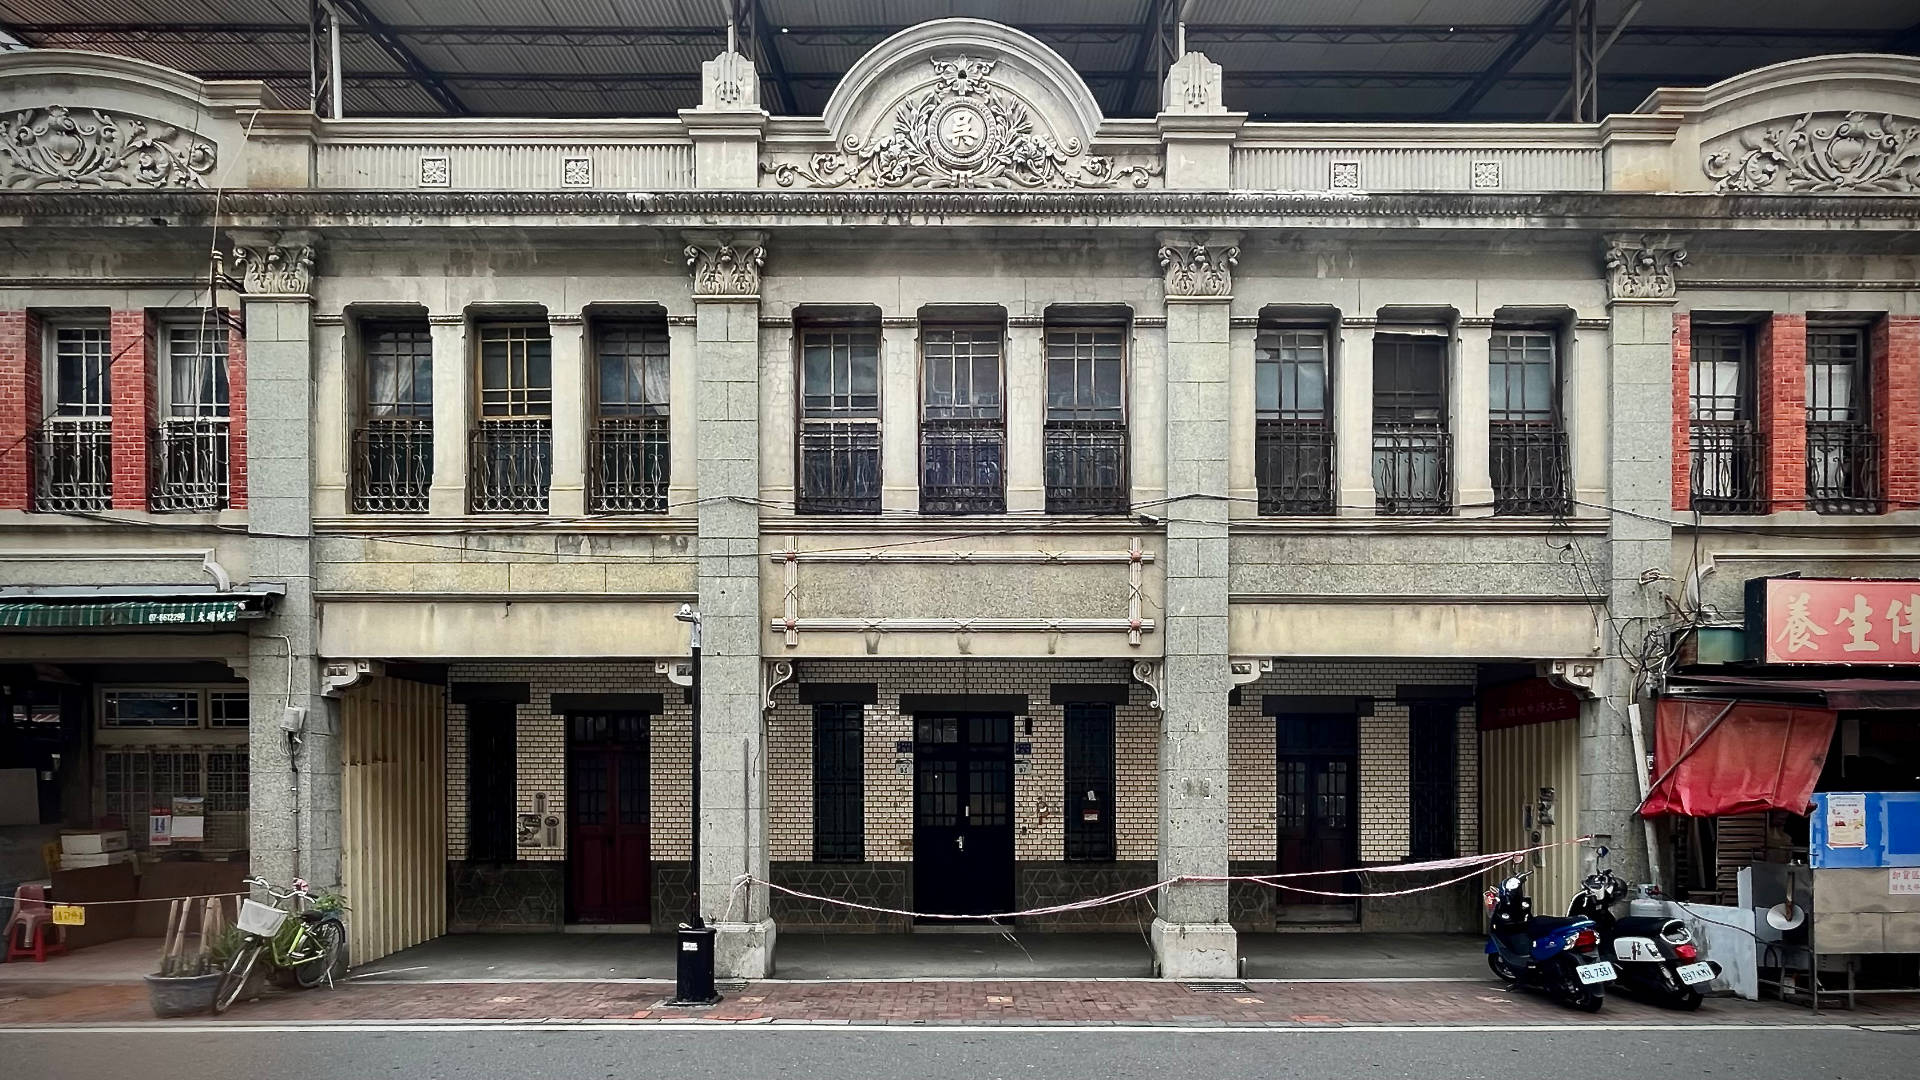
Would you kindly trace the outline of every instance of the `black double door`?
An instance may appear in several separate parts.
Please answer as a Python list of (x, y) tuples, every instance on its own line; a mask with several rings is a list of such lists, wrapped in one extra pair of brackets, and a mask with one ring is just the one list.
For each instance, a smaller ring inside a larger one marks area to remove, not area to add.
[(1014, 909), (1013, 717), (1002, 714), (918, 715), (915, 720), (915, 764), (914, 908), (935, 915), (990, 914)]
[[(1277, 871), (1283, 874), (1346, 869), (1356, 865), (1358, 853), (1357, 776), (1357, 719), (1349, 714), (1295, 714), (1276, 717), (1276, 811)], [(1350, 922), (1358, 918), (1357, 900), (1280, 890), (1275, 895), (1280, 922)], [(1358, 883), (1352, 874), (1326, 874), (1284, 881), (1288, 886), (1334, 893), (1358, 892)]]

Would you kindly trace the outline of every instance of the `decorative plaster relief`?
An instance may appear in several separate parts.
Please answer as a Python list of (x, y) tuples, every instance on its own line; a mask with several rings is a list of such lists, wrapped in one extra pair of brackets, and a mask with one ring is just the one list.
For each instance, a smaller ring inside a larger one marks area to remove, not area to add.
[(1168, 70), (1164, 94), (1163, 107), (1166, 112), (1181, 114), (1220, 114), (1226, 111), (1223, 101), (1221, 65), (1212, 62), (1202, 53), (1190, 51), (1181, 56)]
[(1497, 160), (1477, 160), (1472, 162), (1470, 186), (1474, 190), (1497, 190), (1502, 186), (1501, 171), (1501, 162)]
[(1646, 236), (1609, 238), (1604, 260), (1611, 299), (1670, 299), (1676, 296), (1676, 271), (1688, 259), (1686, 250), (1673, 241)]
[(961, 56), (930, 59), (937, 78), (934, 90), (905, 99), (892, 113), (886, 133), (877, 137), (845, 136), (842, 153), (815, 154), (804, 163), (784, 162), (761, 165), (783, 187), (803, 181), (812, 186), (987, 188), (1106, 188), (1127, 180), (1140, 189), (1161, 171), (1158, 165), (1120, 166), (1110, 157), (1083, 154), (1079, 138), (1057, 141), (1037, 126), (1030, 107), (991, 78), (998, 60)]
[(203, 188), (217, 161), (214, 144), (168, 125), (133, 115), (119, 115), (98, 109), (50, 105), (20, 110), (4, 120), (4, 142), (0, 144), (0, 183), (9, 188)]
[(276, 236), (264, 242), (235, 244), (233, 261), (242, 273), (243, 293), (261, 295), (305, 295), (311, 292), (312, 271), (315, 259), (315, 248), (311, 244), (286, 241)]
[(418, 171), (417, 186), (443, 188), (450, 187), (451, 176), (450, 157), (443, 155), (420, 156)]
[(1766, 191), (1895, 193), (1920, 192), (1920, 119), (1884, 114), (1877, 116), (1859, 111), (1842, 112), (1810, 112), (1787, 124), (1755, 125), (1719, 142), (1737, 142), (1737, 146), (1724, 145), (1706, 151), (1702, 168), (1718, 192), (1762, 192)]
[(1163, 270), (1166, 295), (1172, 297), (1226, 297), (1232, 294), (1232, 268), (1237, 264), (1239, 249), (1234, 246), (1211, 248), (1205, 244), (1171, 244), (1160, 247), (1158, 255)]
[(562, 186), (572, 188), (589, 188), (593, 186), (593, 162), (591, 157), (577, 156), (569, 156), (562, 159)]
[(1357, 190), (1361, 187), (1360, 176), (1360, 162), (1351, 160), (1339, 160), (1331, 162), (1329, 188), (1335, 190)]
[(683, 252), (692, 275), (693, 293), (697, 296), (758, 296), (760, 289), (760, 279), (765, 260), (765, 248), (760, 245), (735, 245), (730, 237), (714, 243), (690, 243)]

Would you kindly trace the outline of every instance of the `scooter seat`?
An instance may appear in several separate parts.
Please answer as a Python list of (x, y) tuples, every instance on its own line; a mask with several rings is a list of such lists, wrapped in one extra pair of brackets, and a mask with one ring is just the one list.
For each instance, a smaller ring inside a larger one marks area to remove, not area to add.
[(1565, 916), (1535, 916), (1528, 919), (1527, 930), (1529, 936), (1537, 938), (1578, 923), (1591, 922), (1583, 917)]

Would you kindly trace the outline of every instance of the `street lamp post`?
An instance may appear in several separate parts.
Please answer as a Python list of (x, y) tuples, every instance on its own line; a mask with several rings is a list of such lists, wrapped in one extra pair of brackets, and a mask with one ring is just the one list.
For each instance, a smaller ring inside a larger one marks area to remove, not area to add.
[(702, 619), (700, 613), (689, 604), (682, 604), (675, 615), (676, 620), (690, 624), (690, 691), (692, 715), (691, 748), (690, 846), (691, 850), (690, 907), (689, 926), (696, 929), (704, 925), (700, 910), (701, 785), (701, 695)]
[(676, 620), (690, 624), (690, 695), (692, 707), (690, 825), (691, 868), (689, 885), (691, 909), (688, 921), (682, 924), (677, 935), (676, 972), (676, 994), (668, 1005), (701, 1006), (717, 1003), (721, 998), (715, 991), (715, 930), (705, 924), (700, 911), (701, 841), (701, 690), (702, 622), (700, 613), (689, 604), (682, 604), (675, 615)]

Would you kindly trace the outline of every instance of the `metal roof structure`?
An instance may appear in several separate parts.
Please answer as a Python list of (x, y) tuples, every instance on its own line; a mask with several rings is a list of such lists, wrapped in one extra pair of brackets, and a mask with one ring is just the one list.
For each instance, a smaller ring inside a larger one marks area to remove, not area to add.
[(1614, 39), (1596, 64), (1599, 114), (1629, 111), (1657, 86), (1703, 85), (1752, 68), (1795, 58), (1839, 52), (1920, 53), (1920, 7), (1908, 0), (1313, 0), (728, 0), (0, 0), (0, 30), (27, 48), (79, 48), (139, 57), (206, 78), (263, 79), (290, 108), (309, 104), (315, 63), (310, 29), (332, 2), (342, 25), (345, 116), (659, 116), (698, 104), (700, 63), (723, 49), (731, 22), (764, 79), (762, 102), (774, 114), (817, 115), (842, 74), (864, 51), (905, 26), (940, 17), (973, 16), (1014, 25), (1053, 47), (1083, 75), (1108, 116), (1151, 116), (1179, 21), (1188, 44), (1224, 67), (1226, 105), (1261, 119), (1309, 121), (1535, 121), (1567, 118), (1578, 13), (1590, 7), (1600, 43)]

